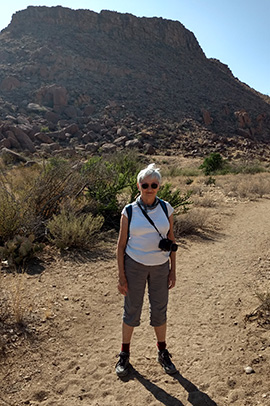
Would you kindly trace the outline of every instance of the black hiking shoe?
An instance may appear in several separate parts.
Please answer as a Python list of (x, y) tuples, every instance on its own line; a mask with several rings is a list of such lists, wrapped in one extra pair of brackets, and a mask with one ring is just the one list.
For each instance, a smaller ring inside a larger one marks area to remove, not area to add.
[(129, 368), (129, 353), (125, 352), (120, 352), (119, 357), (119, 359), (116, 365), (115, 369), (117, 376), (122, 377), (126, 376), (128, 374)]
[(170, 353), (169, 353), (167, 349), (163, 350), (158, 352), (158, 361), (163, 368), (166, 373), (169, 374), (173, 374), (177, 372), (177, 370), (174, 364), (172, 363), (171, 358), (172, 357)]

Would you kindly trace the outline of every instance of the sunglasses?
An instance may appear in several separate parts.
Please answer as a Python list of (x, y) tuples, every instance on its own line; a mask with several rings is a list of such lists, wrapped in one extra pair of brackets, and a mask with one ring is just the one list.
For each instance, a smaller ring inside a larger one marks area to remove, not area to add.
[(156, 189), (158, 188), (158, 184), (156, 183), (152, 183), (150, 186), (148, 183), (144, 183), (140, 185), (142, 186), (141, 187), (146, 190), (147, 188), (148, 190), (149, 185), (152, 189)]

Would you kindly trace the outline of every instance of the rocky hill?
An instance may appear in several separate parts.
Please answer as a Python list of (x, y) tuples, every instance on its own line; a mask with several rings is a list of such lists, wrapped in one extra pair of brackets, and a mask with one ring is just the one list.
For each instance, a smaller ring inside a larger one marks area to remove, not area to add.
[(237, 156), (266, 159), (270, 158), (270, 99), (252, 89), (234, 77), (228, 66), (217, 60), (207, 58), (194, 35), (179, 22), (155, 18), (138, 18), (132, 15), (106, 11), (98, 13), (87, 10), (73, 10), (61, 7), (30, 7), (13, 15), (10, 25), (0, 33), (0, 147), (42, 155), (55, 154), (89, 154), (98, 151), (113, 151), (118, 148), (137, 148), (149, 154), (159, 153), (201, 156), (217, 151), (230, 158)]

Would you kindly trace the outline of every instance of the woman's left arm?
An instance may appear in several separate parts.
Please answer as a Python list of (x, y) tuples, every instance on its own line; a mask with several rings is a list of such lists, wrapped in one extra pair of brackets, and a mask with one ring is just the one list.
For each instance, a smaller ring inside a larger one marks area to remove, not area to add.
[[(174, 287), (176, 283), (176, 252), (174, 251), (172, 251), (170, 255), (170, 270), (168, 280), (168, 288), (170, 289)], [(173, 214), (171, 214), (170, 218), (169, 216), (170, 227), (168, 235), (168, 238), (174, 242), (175, 244), (175, 240), (173, 228)]]

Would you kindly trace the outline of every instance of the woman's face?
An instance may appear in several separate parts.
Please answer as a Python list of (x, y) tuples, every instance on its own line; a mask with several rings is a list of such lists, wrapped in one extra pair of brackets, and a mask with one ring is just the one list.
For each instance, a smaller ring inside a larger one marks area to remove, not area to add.
[(140, 184), (137, 185), (143, 199), (144, 197), (148, 199), (151, 198), (155, 198), (159, 189), (159, 182), (156, 178), (151, 176), (147, 176), (142, 180)]

